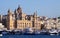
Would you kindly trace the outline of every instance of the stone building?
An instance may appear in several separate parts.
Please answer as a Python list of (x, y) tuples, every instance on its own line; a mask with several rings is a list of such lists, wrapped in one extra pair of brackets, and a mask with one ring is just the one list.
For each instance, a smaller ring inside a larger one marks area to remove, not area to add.
[(41, 28), (41, 21), (39, 15), (38, 17), (36, 12), (35, 11), (33, 15), (26, 15), (26, 14), (22, 12), (22, 10), (20, 6), (19, 5), (17, 9), (14, 10), (16, 11), (12, 12), (9, 8), (6, 21), (7, 29), (11, 30), (16, 29), (21, 29), (22, 30), (26, 28), (31, 28), (40, 30)]

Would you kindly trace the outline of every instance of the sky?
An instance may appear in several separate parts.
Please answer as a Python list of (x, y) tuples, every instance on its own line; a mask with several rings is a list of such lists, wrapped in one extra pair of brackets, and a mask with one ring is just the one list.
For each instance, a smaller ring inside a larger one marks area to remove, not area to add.
[(23, 12), (27, 14), (31, 14), (30, 15), (37, 11), (37, 13), (40, 17), (41, 16), (53, 17), (57, 17), (60, 16), (60, 0), (0, 0), (0, 14), (3, 15), (7, 14), (8, 9), (9, 9), (14, 12), (14, 10), (18, 8), (18, 5), (20, 5), (20, 7), (21, 7)]

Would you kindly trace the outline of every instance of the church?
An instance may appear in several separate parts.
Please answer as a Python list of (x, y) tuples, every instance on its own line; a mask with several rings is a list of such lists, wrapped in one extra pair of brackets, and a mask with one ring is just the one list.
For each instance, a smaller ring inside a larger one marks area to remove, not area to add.
[(8, 30), (19, 29), (23, 30), (23, 29), (27, 28), (31, 28), (39, 30), (41, 29), (41, 20), (39, 16), (37, 16), (37, 12), (33, 12), (35, 13), (32, 15), (26, 15), (26, 14), (22, 12), (22, 9), (19, 5), (17, 9), (14, 10), (16, 11), (12, 12), (9, 8), (8, 11), (8, 12), (6, 16), (6, 21), (5, 22), (7, 23), (5, 23)]

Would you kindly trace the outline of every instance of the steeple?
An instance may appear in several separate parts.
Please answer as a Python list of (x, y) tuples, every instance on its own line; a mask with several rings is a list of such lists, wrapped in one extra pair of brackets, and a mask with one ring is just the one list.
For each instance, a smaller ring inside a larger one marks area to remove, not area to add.
[(34, 12), (34, 16), (37, 17), (37, 12), (38, 11)]
[(11, 15), (12, 13), (12, 12), (9, 8), (8, 10), (8, 14)]
[(17, 10), (20, 10), (21, 8), (19, 4)]
[(8, 13), (11, 12), (10, 8), (9, 10), (8, 8)]
[(18, 13), (22, 13), (22, 10), (19, 4), (17, 10)]

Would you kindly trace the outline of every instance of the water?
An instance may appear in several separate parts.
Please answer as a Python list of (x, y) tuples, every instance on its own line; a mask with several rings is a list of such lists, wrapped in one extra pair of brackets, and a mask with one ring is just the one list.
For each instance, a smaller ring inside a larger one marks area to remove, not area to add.
[(50, 36), (52, 35), (5, 35), (1, 37), (0, 38), (60, 38), (59, 34), (58, 36), (56, 35)]

